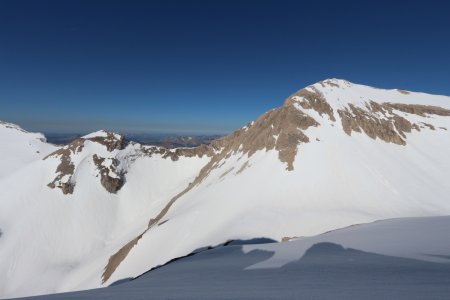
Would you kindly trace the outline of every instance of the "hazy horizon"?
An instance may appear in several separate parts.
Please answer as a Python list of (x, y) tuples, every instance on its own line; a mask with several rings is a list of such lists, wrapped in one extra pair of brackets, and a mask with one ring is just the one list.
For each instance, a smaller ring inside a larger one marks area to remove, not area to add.
[(144, 133), (225, 134), (234, 131), (265, 112), (282, 104), (284, 99), (297, 90), (315, 82), (329, 78), (339, 78), (380, 88), (396, 88), (438, 94), (450, 95), (448, 80), (450, 76), (450, 42), (446, 37), (450, 22), (447, 13), (445, 1), (403, 4), (380, 1), (361, 4), (356, 1), (323, 1), (319, 3), (292, 1), (126, 1), (20, 1), (0, 1), (0, 120), (15, 123), (30, 131), (67, 133), (74, 132), (86, 133), (101, 129), (122, 132)]

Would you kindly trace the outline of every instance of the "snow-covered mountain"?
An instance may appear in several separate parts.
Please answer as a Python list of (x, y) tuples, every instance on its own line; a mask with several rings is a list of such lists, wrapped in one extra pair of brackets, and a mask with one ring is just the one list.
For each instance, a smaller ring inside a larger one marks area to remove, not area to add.
[[(203, 246), (219, 244), (227, 240), (266, 237), (278, 240), (314, 235), (354, 224), (395, 217), (430, 216), (450, 214), (450, 173), (450, 97), (431, 95), (400, 90), (382, 90), (335, 79), (330, 79), (311, 85), (289, 96), (281, 107), (270, 111), (233, 133), (206, 146), (171, 149), (134, 143), (117, 134), (101, 131), (80, 138), (59, 149), (40, 141), (30, 150), (24, 150), (26, 159), (17, 156), (36, 136), (18, 130), (13, 146), (0, 148), (1, 163), (19, 161), (8, 166), (0, 175), (0, 206), (0, 298), (66, 291), (106, 286), (120, 279), (138, 276), (148, 270)], [(1, 124), (0, 139), (11, 134), (11, 125)], [(34, 150), (42, 156), (30, 155)]]

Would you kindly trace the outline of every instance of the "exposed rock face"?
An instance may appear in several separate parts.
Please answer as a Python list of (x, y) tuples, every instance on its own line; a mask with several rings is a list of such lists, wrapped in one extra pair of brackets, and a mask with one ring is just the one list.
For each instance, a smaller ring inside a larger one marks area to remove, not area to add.
[(114, 150), (122, 150), (125, 146), (125, 140), (124, 136), (109, 132), (106, 132), (106, 137), (101, 136), (97, 136), (89, 138), (86, 139), (103, 145), (106, 146), (107, 150), (110, 152)]
[(76, 139), (70, 144), (60, 149), (59, 149), (45, 157), (44, 160), (48, 159), (50, 157), (57, 157), (60, 159), (60, 163), (57, 167), (56, 172), (57, 176), (55, 177), (53, 181), (47, 185), (51, 188), (60, 188), (64, 194), (73, 194), (74, 184), (71, 180), (75, 169), (75, 167), (71, 159), (71, 155), (77, 153), (81, 152), (84, 146), (84, 139)]
[(209, 144), (214, 140), (221, 137), (220, 135), (213, 135), (211, 136), (169, 136), (162, 138), (159, 144), (156, 144), (164, 147), (170, 149), (184, 147), (196, 147), (205, 144), (205, 145)]
[(112, 193), (116, 193), (123, 186), (124, 182), (124, 178), (123, 173), (118, 170), (119, 161), (115, 158), (102, 158), (95, 154), (94, 153), (93, 158), (94, 163), (99, 171), (101, 178), (101, 184), (108, 192)]
[(109, 258), (109, 260), (107, 266), (106, 266), (102, 275), (102, 283), (104, 283), (109, 279), (116, 269), (120, 264), (127, 256), (131, 250), (138, 242), (146, 231), (141, 234), (125, 245)]
[[(382, 103), (371, 101), (367, 101), (364, 106), (359, 106), (349, 103), (336, 110), (341, 120), (343, 130), (349, 135), (354, 131), (359, 133), (363, 133), (373, 139), (378, 138), (385, 142), (401, 145), (406, 145), (407, 134), (414, 130), (418, 131), (425, 126), (432, 130), (436, 130), (432, 124), (422, 122), (418, 124), (413, 123), (397, 112), (417, 115), (423, 117), (428, 117), (429, 115), (450, 116), (450, 110), (437, 106), (386, 102)], [(335, 121), (334, 110), (325, 97), (316, 87), (310, 86), (295, 93), (286, 99), (285, 105), (290, 105), (297, 102), (304, 109), (312, 109), (319, 113), (320, 116), (327, 115), (331, 121)], [(331, 80), (326, 80), (318, 83), (325, 88), (329, 86), (340, 89), (339, 85)], [(397, 90), (400, 94), (409, 95), (410, 92), (402, 90)], [(344, 85), (351, 86), (347, 81)], [(346, 99), (342, 99), (344, 104)]]
[[(419, 131), (421, 126), (410, 121), (396, 113), (395, 110), (411, 114), (415, 114), (424, 117), (431, 115), (450, 116), (450, 110), (438, 107), (412, 104), (400, 104), (387, 102), (382, 104), (371, 101), (370, 103), (366, 103), (366, 107), (363, 108), (350, 104), (344, 109), (337, 110), (341, 120), (343, 129), (349, 136), (354, 131), (359, 133), (363, 132), (373, 139), (378, 138), (386, 142), (401, 145), (406, 145), (406, 133), (410, 133), (413, 129)], [(426, 123), (421, 123), (434, 131), (434, 125)]]
[(239, 152), (243, 155), (247, 154), (250, 158), (256, 151), (263, 150), (270, 150), (274, 149), (278, 151), (279, 160), (287, 164), (287, 170), (293, 170), (293, 163), (297, 150), (297, 146), (301, 143), (305, 143), (309, 142), (309, 138), (303, 131), (312, 126), (317, 126), (320, 124), (307, 114), (299, 110), (293, 105), (287, 104), (277, 109), (267, 112), (253, 122), (241, 129), (224, 138), (212, 142), (211, 145), (216, 149), (221, 149), (220, 153), (211, 159), (217, 162), (229, 156), (233, 153)]
[(312, 91), (306, 90), (308, 89), (303, 89), (295, 93), (285, 100), (285, 105), (290, 105), (296, 102), (299, 103), (302, 108), (307, 109), (313, 109), (318, 112), (321, 116), (324, 114), (328, 115), (329, 119), (336, 122), (333, 109), (321, 93), (317, 89), (313, 87), (309, 87)]
[(435, 127), (431, 124), (423, 122), (420, 123), (432, 130), (435, 130)]
[(402, 94), (406, 94), (404, 95), (410, 94), (410, 92), (405, 90), (397, 89), (398, 92)]
[(406, 143), (402, 136), (405, 137), (404, 132), (411, 132), (412, 125), (405, 119), (397, 115), (387, 119), (379, 118), (372, 113), (373, 111), (357, 107), (351, 104), (349, 104), (350, 109), (346, 108), (345, 110), (337, 110), (341, 119), (342, 125), (345, 132), (350, 136), (352, 131), (363, 132), (371, 138), (373, 139), (378, 138), (386, 142), (401, 145), (405, 145)]
[(210, 157), (214, 154), (213, 148), (209, 145), (202, 145), (192, 148), (180, 148), (170, 149), (158, 146), (141, 146), (141, 151), (143, 154), (151, 157), (152, 155), (157, 154), (161, 155), (164, 158), (169, 158), (173, 161), (177, 161), (180, 156), (185, 157), (195, 157), (193, 156), (202, 157), (205, 155)]
[(446, 116), (450, 116), (450, 110), (440, 107), (428, 105), (406, 104), (396, 103), (392, 103), (386, 102), (388, 103), (384, 103), (385, 108), (395, 109), (404, 112), (412, 114), (415, 114), (423, 117), (427, 115), (427, 114), (432, 115)]

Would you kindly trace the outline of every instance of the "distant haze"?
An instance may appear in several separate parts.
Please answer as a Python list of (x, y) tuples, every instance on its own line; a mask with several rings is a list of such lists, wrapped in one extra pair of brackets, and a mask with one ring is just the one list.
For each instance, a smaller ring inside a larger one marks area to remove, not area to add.
[(98, 1), (19, 0), (0, 2), (0, 119), (20, 124), (27, 130), (50, 132), (89, 132), (100, 129), (139, 133), (224, 134), (244, 125), (262, 113), (281, 104), (288, 95), (309, 84), (328, 78), (335, 77), (382, 88), (396, 88), (450, 95), (450, 40), (448, 36), (450, 21), (446, 2), (433, 1), (400, 3), (389, 1), (255, 1)]

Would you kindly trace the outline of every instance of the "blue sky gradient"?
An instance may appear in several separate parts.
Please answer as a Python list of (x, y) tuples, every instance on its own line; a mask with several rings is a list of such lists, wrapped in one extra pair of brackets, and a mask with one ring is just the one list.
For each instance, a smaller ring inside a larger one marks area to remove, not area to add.
[(444, 1), (409, 2), (405, 1), (262, 1), (87, 1), (0, 0), (0, 119), (20, 124), (28, 130), (50, 132), (88, 132), (102, 128), (127, 133), (227, 133), (245, 124), (269, 109), (279, 106), (288, 95), (309, 84), (333, 77), (384, 88), (398, 88), (450, 95), (450, 30), (449, 5)]

